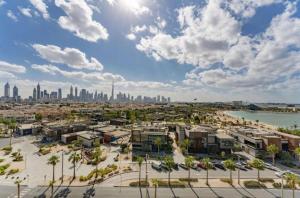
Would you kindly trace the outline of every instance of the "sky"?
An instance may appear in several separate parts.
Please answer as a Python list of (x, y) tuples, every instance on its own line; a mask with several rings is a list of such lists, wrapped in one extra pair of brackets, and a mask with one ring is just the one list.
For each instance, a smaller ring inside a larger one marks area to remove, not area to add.
[(156, 96), (161, 95), (171, 97), (173, 101), (200, 101), (207, 102), (241, 100), (252, 102), (275, 102), (300, 103), (300, 2), (295, 0), (130, 0), (0, 0), (0, 84), (0, 95), (3, 95), (4, 83), (9, 82), (11, 86), (17, 86), (22, 97), (32, 96), (33, 87), (40, 83), (42, 88), (52, 92), (62, 87), (64, 97), (68, 93), (71, 85), (95, 91), (111, 92), (111, 83), (115, 81), (115, 90), (136, 95)]

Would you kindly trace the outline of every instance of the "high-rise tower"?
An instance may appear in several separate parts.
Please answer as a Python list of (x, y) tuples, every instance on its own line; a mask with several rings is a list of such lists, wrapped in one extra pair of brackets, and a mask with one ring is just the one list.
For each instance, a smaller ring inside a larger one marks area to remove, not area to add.
[(40, 100), (41, 98), (41, 91), (39, 83), (38, 82), (37, 89), (37, 100)]
[(10, 96), (10, 86), (8, 82), (7, 82), (4, 87), (4, 97), (9, 98)]
[(114, 80), (112, 83), (112, 91), (110, 101), (114, 101)]
[(13, 88), (13, 98), (16, 99), (17, 99), (19, 95), (18, 94), (18, 87), (17, 89), (16, 84)]

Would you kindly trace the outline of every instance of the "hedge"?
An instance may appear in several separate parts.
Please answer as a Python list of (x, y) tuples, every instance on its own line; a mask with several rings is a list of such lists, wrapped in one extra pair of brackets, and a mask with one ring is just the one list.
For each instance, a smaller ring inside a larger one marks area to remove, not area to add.
[(244, 181), (244, 186), (247, 188), (265, 188), (266, 186), (265, 185), (260, 183), (257, 181), (252, 180), (250, 181)]

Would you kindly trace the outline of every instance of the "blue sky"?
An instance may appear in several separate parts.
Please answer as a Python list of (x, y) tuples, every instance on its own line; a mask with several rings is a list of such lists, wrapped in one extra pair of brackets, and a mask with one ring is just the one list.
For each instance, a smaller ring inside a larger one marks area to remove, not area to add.
[(195, 97), (200, 101), (220, 101), (243, 100), (261, 102), (299, 102), (300, 62), (300, 5), (298, 1), (269, 0), (230, 1), (212, 0), (207, 1), (177, 0), (75, 0), (0, 0), (0, 79), (3, 84), (7, 81), (18, 86), (22, 96), (26, 97), (32, 94), (33, 86), (40, 82), (42, 87), (51, 91), (61, 87), (66, 95), (71, 84), (81, 88), (109, 92), (112, 81), (116, 81), (116, 90), (128, 92), (134, 95), (143, 95), (154, 96), (159, 94), (168, 96), (177, 101), (192, 101)]

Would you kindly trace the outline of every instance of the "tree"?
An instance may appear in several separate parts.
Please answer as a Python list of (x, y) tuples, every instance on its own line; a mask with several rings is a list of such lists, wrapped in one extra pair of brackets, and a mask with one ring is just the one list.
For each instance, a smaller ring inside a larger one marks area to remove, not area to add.
[(14, 120), (10, 120), (8, 123), (8, 127), (11, 131), (10, 134), (10, 138), (9, 145), (11, 148), (12, 142), (12, 137), (14, 133), (17, 126), (16, 121)]
[(190, 169), (193, 167), (195, 159), (193, 156), (187, 156), (185, 159), (185, 164), (188, 168), (188, 181), (190, 185)]
[(188, 139), (184, 139), (182, 143), (182, 148), (183, 146), (186, 150), (188, 154), (189, 152), (189, 150), (188, 149), (190, 145), (190, 140)]
[(99, 177), (98, 176), (98, 164), (100, 163), (102, 154), (102, 151), (100, 147), (96, 147), (93, 152), (92, 155), (94, 162), (96, 166), (96, 170), (95, 168), (96, 173), (95, 178)]
[(206, 185), (210, 185), (208, 183), (208, 170), (212, 168), (212, 164), (211, 163), (210, 158), (203, 158), (201, 161), (203, 164), (206, 170)]
[(160, 147), (162, 143), (162, 141), (160, 137), (158, 137), (154, 140), (154, 144), (157, 146), (158, 150), (158, 156), (160, 153)]
[(260, 171), (264, 170), (264, 168), (265, 166), (263, 161), (259, 159), (255, 158), (251, 163), (251, 166), (256, 169), (257, 169), (257, 180), (260, 181)]
[(300, 147), (297, 147), (294, 151), (294, 152), (298, 157), (300, 162)]
[(233, 160), (229, 159), (227, 160), (225, 160), (224, 163), (225, 168), (230, 170), (230, 179), (231, 185), (233, 183), (232, 178), (232, 171), (236, 170), (235, 169), (235, 164)]
[(72, 153), (68, 160), (73, 163), (73, 179), (77, 178), (76, 177), (76, 165), (80, 160), (81, 158), (79, 154), (75, 152), (73, 153)]
[(54, 184), (55, 180), (55, 167), (56, 165), (59, 161), (59, 157), (55, 155), (54, 155), (52, 156), (48, 159), (48, 160), (47, 164), (52, 165), (53, 169), (53, 174), (52, 181)]
[(157, 198), (157, 189), (159, 181), (158, 179), (152, 179), (152, 184), (153, 184), (155, 189), (154, 198)]
[(136, 160), (138, 162), (139, 170), (139, 186), (141, 186), (141, 170), (142, 164), (144, 160), (144, 158), (140, 156), (138, 156)]
[(256, 122), (257, 126), (259, 124), (259, 120), (257, 118)]
[(278, 152), (279, 152), (279, 148), (274, 144), (272, 144), (267, 147), (267, 152), (271, 154), (272, 156), (272, 162), (274, 166), (275, 164), (275, 157)]
[(18, 179), (14, 182), (17, 186), (17, 197), (20, 198), (20, 185), (22, 181), (23, 180)]
[(171, 156), (167, 156), (164, 158), (164, 162), (166, 166), (168, 169), (168, 182), (170, 187), (170, 180), (171, 174), (170, 176), (172, 169), (172, 168), (174, 165), (174, 160)]
[(285, 176), (285, 178), (289, 186), (292, 188), (293, 192), (293, 198), (295, 198), (295, 191), (294, 193), (296, 186), (296, 185), (299, 181), (299, 177), (296, 175), (292, 173), (287, 173)]
[(40, 122), (41, 121), (43, 117), (42, 114), (38, 113), (36, 113), (35, 116), (36, 121)]

